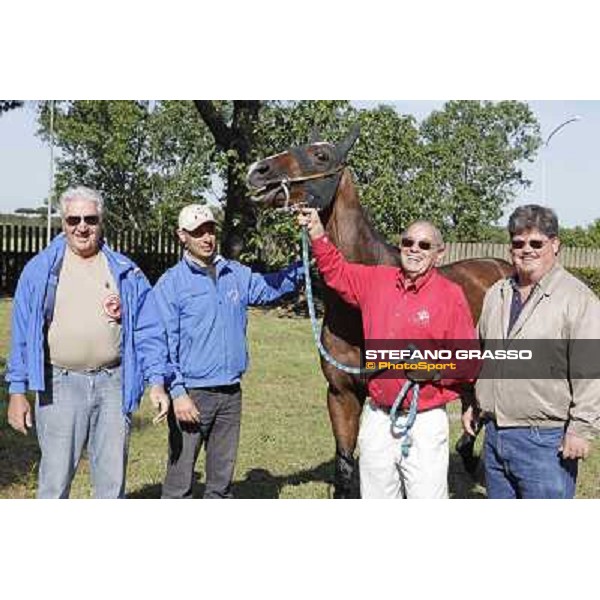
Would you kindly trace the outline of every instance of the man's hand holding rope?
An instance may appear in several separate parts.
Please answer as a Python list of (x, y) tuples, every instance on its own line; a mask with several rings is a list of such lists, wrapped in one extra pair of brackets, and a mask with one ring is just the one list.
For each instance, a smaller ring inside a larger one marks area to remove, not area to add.
[(297, 218), (299, 225), (307, 228), (308, 233), (311, 240), (317, 239), (325, 234), (325, 231), (317, 210), (313, 208), (304, 207), (299, 210)]

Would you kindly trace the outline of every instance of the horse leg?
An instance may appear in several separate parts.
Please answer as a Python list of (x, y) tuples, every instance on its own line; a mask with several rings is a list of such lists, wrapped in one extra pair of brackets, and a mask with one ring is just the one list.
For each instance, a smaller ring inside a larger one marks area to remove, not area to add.
[(329, 414), (336, 443), (334, 493), (334, 498), (338, 499), (359, 498), (359, 490), (357, 460), (354, 456), (357, 440), (362, 403), (354, 391), (347, 389), (341, 390), (329, 384), (327, 396)]

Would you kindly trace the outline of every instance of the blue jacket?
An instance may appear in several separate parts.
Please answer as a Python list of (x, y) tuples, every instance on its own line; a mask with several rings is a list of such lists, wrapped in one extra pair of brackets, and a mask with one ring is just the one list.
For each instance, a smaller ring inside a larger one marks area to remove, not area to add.
[[(144, 390), (144, 380), (151, 384), (163, 384), (167, 370), (167, 352), (164, 331), (154, 303), (150, 284), (137, 266), (131, 260), (102, 244), (100, 249), (106, 256), (110, 270), (117, 283), (121, 300), (122, 323), (121, 354), (123, 373), (123, 413), (129, 413), (137, 408)], [(25, 393), (27, 388), (34, 391), (45, 391), (44, 368), (44, 338), (53, 314), (57, 284), (66, 246), (66, 238), (62, 233), (45, 249), (27, 263), (19, 279), (13, 303), (12, 322), (12, 344), (7, 367), (6, 380), (9, 384), (9, 393)]]
[(279, 272), (264, 275), (251, 272), (250, 268), (234, 261), (218, 258), (216, 264), (216, 285), (212, 277), (185, 256), (180, 262), (165, 273), (154, 286), (154, 293), (167, 333), (170, 366), (174, 377), (170, 384), (171, 397), (175, 398), (185, 393), (187, 388), (226, 385), (239, 382), (248, 365), (246, 341), (247, 305), (260, 305), (274, 302), (286, 294), (296, 290), (303, 277), (302, 263), (295, 263)]

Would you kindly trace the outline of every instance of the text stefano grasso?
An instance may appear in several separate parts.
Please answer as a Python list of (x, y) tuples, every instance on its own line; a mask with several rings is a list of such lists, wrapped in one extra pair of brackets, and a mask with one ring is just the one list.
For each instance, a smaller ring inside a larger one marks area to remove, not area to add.
[(367, 349), (365, 352), (365, 359), (369, 361), (381, 361), (404, 360), (404, 361), (451, 360), (533, 360), (533, 351), (528, 349), (516, 350), (497, 349), (493, 350), (471, 349), (457, 349), (453, 350), (445, 349), (426, 350), (412, 349)]

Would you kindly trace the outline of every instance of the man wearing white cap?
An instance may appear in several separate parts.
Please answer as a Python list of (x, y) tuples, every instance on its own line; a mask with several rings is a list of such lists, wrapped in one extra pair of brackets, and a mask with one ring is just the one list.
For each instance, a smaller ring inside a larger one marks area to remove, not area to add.
[(193, 204), (185, 207), (180, 211), (178, 236), (185, 249), (183, 259), (163, 275), (155, 286), (155, 295), (167, 333), (170, 360), (173, 371), (170, 393), (173, 400), (169, 416), (169, 459), (162, 494), (162, 498), (192, 498), (195, 464), (200, 448), (204, 444), (206, 452), (206, 485), (205, 498), (232, 498), (231, 487), (239, 440), (241, 413), (241, 380), (248, 363), (246, 343), (247, 306), (274, 302), (286, 294), (297, 290), (303, 276), (301, 263), (295, 263), (279, 272), (264, 275), (252, 272), (249, 268), (217, 254), (216, 221), (208, 206)]

